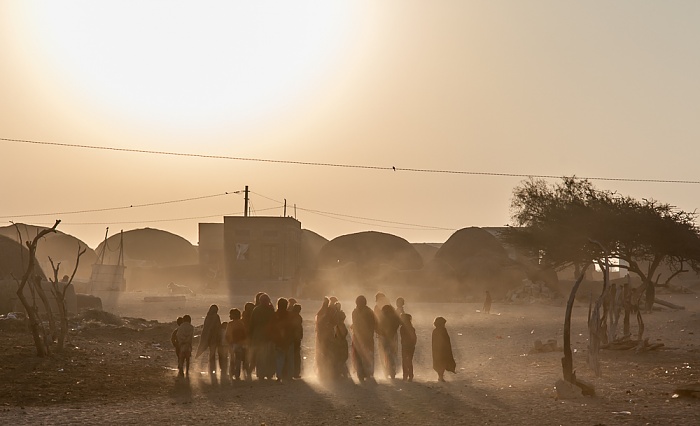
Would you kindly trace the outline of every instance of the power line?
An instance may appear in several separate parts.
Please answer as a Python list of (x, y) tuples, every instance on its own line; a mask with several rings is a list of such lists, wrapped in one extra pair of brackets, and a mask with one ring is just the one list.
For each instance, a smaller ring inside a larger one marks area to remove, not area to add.
[[(412, 229), (421, 228), (425, 230), (441, 230), (454, 231), (454, 228), (449, 228), (432, 226), (400, 222), (369, 218), (365, 217), (348, 215), (317, 210), (300, 207), (296, 205), (296, 209), (304, 211), (326, 217), (338, 220), (344, 220), (348, 222), (374, 226), (380, 226), (397, 229)], [(358, 219), (368, 221), (384, 223), (388, 224), (409, 226), (411, 227), (402, 227), (382, 225), (374, 223), (361, 222), (353, 220), (348, 220), (343, 218)], [(250, 191), (251, 193), (271, 201), (276, 202), (281, 204), (283, 202), (253, 191)]]
[[(197, 216), (180, 218), (160, 219), (150, 220), (128, 221), (93, 222), (61, 222), (61, 225), (68, 225), (72, 226), (83, 225), (109, 225), (132, 224), (144, 224), (148, 223), (171, 222), (192, 220), (201, 219), (206, 219), (216, 217), (232, 216), (237, 215), (242, 215), (244, 212), (236, 212), (234, 213), (227, 213), (203, 216)], [(282, 206), (273, 207), (261, 209), (257, 209), (257, 211), (265, 211), (278, 209)], [(37, 225), (43, 225), (42, 223)]]
[[(340, 168), (421, 173), (442, 174), (500, 177), (559, 179), (563, 177), (554, 175), (486, 172), (440, 169), (408, 168), (389, 166), (378, 166), (355, 164), (301, 161), (243, 157), (189, 153), (182, 153), (166, 151), (111, 147), (92, 145), (76, 144), (4, 138), (0, 138), (0, 141), (28, 144), (110, 151), (186, 157), (268, 163)], [(650, 179), (632, 178), (592, 177), (578, 176), (582, 179), (601, 181), (650, 183), (691, 184), (700, 184), (700, 181), (692, 180)]]
[(14, 215), (0, 216), (0, 219), (4, 219), (20, 217), (29, 217), (48, 216), (65, 215), (87, 213), (122, 210), (134, 208), (146, 207), (160, 205), (164, 205), (184, 202), (205, 199), (219, 197), (234, 194), (240, 194), (241, 191), (234, 191), (232, 192), (226, 192), (217, 194), (194, 197), (182, 199), (158, 202), (140, 204), (125, 206), (81, 210), (60, 212), (41, 213), (29, 214), (18, 214)]

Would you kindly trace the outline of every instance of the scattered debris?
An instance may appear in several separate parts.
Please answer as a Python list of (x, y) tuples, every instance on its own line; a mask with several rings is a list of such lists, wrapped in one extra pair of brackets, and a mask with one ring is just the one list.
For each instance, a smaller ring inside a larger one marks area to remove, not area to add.
[(648, 340), (650, 339), (646, 337), (643, 341), (635, 340), (630, 339), (628, 335), (622, 338), (601, 346), (601, 349), (620, 350), (628, 350), (635, 349), (636, 352), (642, 352), (654, 350), (664, 347), (664, 343), (656, 343), (650, 344)]
[(548, 339), (546, 343), (544, 343), (540, 340), (536, 340), (534, 343), (534, 347), (529, 351), (530, 354), (539, 353), (555, 352), (559, 352), (563, 351), (563, 348), (559, 347), (556, 339)]
[(522, 285), (514, 289), (508, 291), (505, 297), (505, 302), (508, 303), (518, 304), (545, 303), (560, 299), (562, 297), (542, 283), (534, 283), (531, 281), (526, 279), (522, 281)]
[(674, 390), (674, 398), (676, 394), (680, 397), (685, 397), (700, 398), (700, 382), (698, 383), (694, 383), (682, 385)]

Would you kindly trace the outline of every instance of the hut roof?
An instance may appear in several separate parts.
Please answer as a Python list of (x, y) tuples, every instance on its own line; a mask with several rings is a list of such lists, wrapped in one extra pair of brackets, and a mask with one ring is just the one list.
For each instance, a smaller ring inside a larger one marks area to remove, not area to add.
[(444, 260), (454, 268), (458, 269), (465, 259), (479, 257), (493, 258), (500, 259), (507, 258), (508, 254), (496, 237), (484, 229), (475, 227), (461, 229), (455, 232), (440, 248), (435, 254), (435, 257)]
[[(196, 248), (188, 241), (182, 237), (166, 231), (150, 228), (142, 228), (123, 232), (123, 246), (125, 265), (130, 266), (136, 266), (145, 264), (162, 267), (198, 264), (198, 256)], [(120, 234), (114, 234), (106, 240), (106, 250), (104, 254), (104, 264), (117, 264), (119, 253)], [(105, 241), (98, 246), (96, 250), (99, 256), (105, 245)]]
[(328, 242), (320, 251), (318, 260), (320, 268), (329, 268), (339, 266), (348, 262), (355, 262), (358, 266), (365, 267), (383, 264), (391, 266), (397, 269), (420, 269), (423, 265), (423, 260), (414, 247), (404, 239), (394, 235), (372, 231), (368, 231), (340, 236)]
[[(53, 274), (48, 260), (49, 256), (56, 263), (61, 262), (61, 268), (59, 274), (63, 275), (72, 273), (79, 248), (87, 250), (81, 257), (78, 270), (76, 273), (76, 279), (85, 279), (89, 278), (91, 271), (91, 266), (97, 258), (95, 251), (82, 241), (75, 237), (57, 230), (55, 233), (50, 233), (44, 236), (37, 246), (36, 258), (44, 271), (49, 276)], [(16, 241), (20, 241), (16, 230), (20, 231), (23, 247), (27, 241), (31, 241), (36, 235), (47, 227), (25, 224), (17, 224), (17, 228), (15, 225), (0, 227), (0, 235), (8, 237)]]
[(300, 260), (302, 268), (311, 269), (316, 269), (318, 256), (323, 247), (328, 241), (327, 239), (312, 231), (302, 228), (300, 242)]
[[(28, 264), (29, 252), (27, 248), (16, 241), (6, 236), (0, 235), (0, 280), (8, 280), (13, 278), (21, 279)], [(45, 280), (46, 276), (38, 265), (35, 268), (35, 272)]]

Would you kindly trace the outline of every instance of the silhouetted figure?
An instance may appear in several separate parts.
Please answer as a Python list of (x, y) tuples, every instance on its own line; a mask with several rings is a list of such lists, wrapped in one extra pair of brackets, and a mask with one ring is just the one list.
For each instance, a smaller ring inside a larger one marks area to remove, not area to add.
[(217, 351), (220, 374), (222, 380), (228, 379), (229, 353), (229, 345), (226, 338), (227, 324), (229, 323), (225, 322), (221, 322), (220, 331), (220, 339), (219, 343), (217, 347)]
[(376, 320), (373, 310), (367, 306), (367, 301), (365, 297), (361, 295), (356, 298), (356, 307), (352, 313), (352, 348), (353, 362), (358, 378), (361, 382), (374, 376), (374, 334), (376, 330)]
[[(399, 317), (400, 319), (401, 315), (405, 313), (404, 306), (405, 308), (405, 301), (403, 297), (398, 297), (396, 301), (396, 305), (395, 312)], [(395, 341), (394, 344), (397, 348), (397, 354), (400, 353), (399, 337), (397, 333), (396, 339), (396, 343)], [(398, 359), (400, 363), (402, 358), (398, 358)], [(398, 370), (398, 366), (397, 364), (397, 368)]]
[(382, 307), (380, 313), (377, 326), (379, 336), (381, 356), (383, 361), (384, 373), (391, 378), (394, 379), (396, 375), (396, 368), (398, 352), (398, 330), (401, 324), (400, 319), (393, 307), (387, 304)]
[(294, 364), (292, 377), (296, 379), (301, 378), (301, 367), (302, 363), (301, 350), (301, 344), (303, 337), (303, 319), (300, 314), (302, 307), (300, 304), (296, 303), (291, 310), (291, 316), (293, 339), (293, 356)]
[(179, 353), (178, 366), (179, 376), (182, 377), (185, 375), (189, 378), (189, 369), (192, 350), (192, 344), (194, 333), (194, 328), (191, 323), (191, 317), (188, 315), (184, 315), (181, 323), (177, 330), (177, 339), (179, 347)]
[(216, 363), (217, 349), (220, 344), (221, 338), (221, 322), (218, 313), (218, 306), (214, 304), (210, 306), (209, 310), (205, 318), (203, 328), (195, 358), (198, 358), (204, 351), (209, 350), (209, 371), (210, 375), (216, 375)]
[(252, 355), (251, 342), (251, 333), (252, 313), (255, 307), (254, 302), (247, 302), (244, 306), (244, 310), (241, 316), (242, 321), (245, 325), (246, 339), (244, 342), (244, 367), (246, 371), (246, 379), (252, 379), (252, 372), (255, 366), (255, 362)]
[(275, 373), (275, 359), (274, 346), (271, 339), (270, 332), (271, 323), (273, 319), (275, 312), (268, 295), (263, 293), (259, 298), (259, 304), (253, 309), (251, 321), (251, 349), (253, 360), (255, 364), (256, 374), (258, 379), (271, 379)]
[(435, 328), (432, 333), (432, 348), (433, 368), (438, 374), (438, 380), (444, 382), (444, 372), (449, 371), (455, 374), (456, 364), (453, 355), (450, 338), (445, 326), (446, 320), (442, 317), (437, 317), (434, 321)]
[(319, 377), (323, 379), (328, 378), (331, 374), (332, 368), (331, 349), (330, 347), (334, 332), (334, 326), (331, 320), (330, 309), (330, 299), (325, 296), (322, 305), (316, 315), (316, 339), (315, 356), (316, 366)]
[(415, 329), (412, 324), (412, 315), (403, 313), (400, 317), (401, 321), (400, 333), (401, 341), (402, 369), (403, 373), (403, 380), (413, 381), (414, 374), (413, 369), (413, 359), (417, 342), (417, 337)]
[(483, 307), (483, 311), (485, 314), (489, 314), (492, 302), (492, 299), (489, 291), (485, 291), (485, 299)]
[(348, 330), (345, 324), (346, 314), (342, 310), (340, 302), (337, 302), (331, 306), (330, 312), (332, 316), (330, 319), (333, 325), (333, 334), (331, 344), (331, 352), (333, 369), (331, 373), (333, 378), (349, 378), (349, 373), (347, 363), (349, 355), (348, 334)]
[(179, 327), (182, 323), (183, 321), (182, 317), (178, 317), (176, 321), (178, 328), (174, 329), (171, 335), (171, 342), (174, 347), (176, 354), (177, 359), (179, 360), (179, 354), (180, 350), (177, 338), (177, 331)]
[(288, 310), (288, 300), (285, 298), (279, 298), (277, 304), (277, 309), (274, 315), (271, 329), (272, 331), (272, 339), (275, 348), (276, 372), (277, 381), (287, 380), (292, 377), (293, 363), (293, 331), (292, 318), (291, 314)]
[(231, 379), (240, 380), (241, 376), (241, 370), (244, 370), (246, 378), (249, 378), (249, 372), (244, 367), (246, 351), (245, 344), (247, 338), (246, 327), (241, 317), (241, 312), (237, 309), (231, 309), (229, 313), (230, 320), (228, 323), (226, 331), (226, 340), (228, 345), (230, 361), (229, 366), (229, 375)]

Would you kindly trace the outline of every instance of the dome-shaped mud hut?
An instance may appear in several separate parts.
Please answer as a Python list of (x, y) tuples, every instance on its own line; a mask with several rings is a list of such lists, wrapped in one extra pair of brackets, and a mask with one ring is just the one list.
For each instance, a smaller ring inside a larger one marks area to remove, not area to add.
[[(73, 272), (79, 249), (86, 252), (81, 256), (75, 278), (76, 281), (87, 281), (90, 277), (92, 264), (94, 264), (97, 258), (95, 251), (77, 237), (58, 231), (47, 234), (38, 242), (36, 256), (37, 261), (46, 276), (53, 276), (53, 271), (50, 264), (49, 256), (57, 265), (60, 261), (59, 280), (64, 275), (69, 275)], [(29, 241), (33, 240), (36, 235), (48, 227), (24, 224), (0, 227), (0, 234), (17, 241), (21, 240), (23, 246)]]

